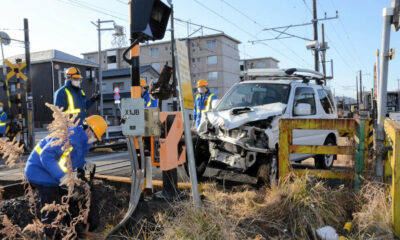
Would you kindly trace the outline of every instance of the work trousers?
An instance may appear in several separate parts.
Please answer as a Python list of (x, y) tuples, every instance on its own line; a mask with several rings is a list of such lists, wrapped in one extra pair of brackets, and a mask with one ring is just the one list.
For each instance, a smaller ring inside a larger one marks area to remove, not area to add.
[[(67, 190), (60, 187), (49, 187), (37, 184), (31, 183), (32, 187), (37, 191), (41, 201), (40, 204), (40, 209), (42, 209), (46, 204), (50, 204), (54, 202), (57, 204), (61, 204), (61, 198), (68, 193)], [(88, 219), (89, 227), (89, 231), (92, 231), (98, 227), (99, 223), (99, 216), (97, 204), (95, 199), (93, 199), (94, 194), (91, 194), (91, 204)], [(58, 213), (53, 211), (49, 212), (41, 212), (41, 222), (44, 224), (51, 224), (56, 218)], [(76, 208), (77, 208), (77, 201), (71, 200), (69, 206), (69, 210), (72, 216), (65, 217), (62, 223), (64, 224), (70, 221), (71, 217), (76, 217), (79, 212)], [(56, 233), (56, 229), (47, 227), (44, 231), (47, 236), (52, 237), (56, 234), (55, 239), (61, 239), (61, 237)]]

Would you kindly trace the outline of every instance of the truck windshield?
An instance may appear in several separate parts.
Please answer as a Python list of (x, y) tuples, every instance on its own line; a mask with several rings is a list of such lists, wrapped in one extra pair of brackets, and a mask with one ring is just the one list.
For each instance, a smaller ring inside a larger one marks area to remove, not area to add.
[(234, 87), (222, 98), (221, 102), (217, 105), (216, 111), (221, 111), (239, 107), (251, 107), (274, 103), (282, 103), (287, 104), (289, 94), (290, 90), (290, 86), (286, 84), (259, 83), (258, 83), (247, 83), (243, 84), (239, 84)]

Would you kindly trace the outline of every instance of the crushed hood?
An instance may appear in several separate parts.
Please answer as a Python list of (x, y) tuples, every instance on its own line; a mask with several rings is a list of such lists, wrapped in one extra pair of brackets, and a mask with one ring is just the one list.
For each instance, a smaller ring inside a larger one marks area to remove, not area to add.
[(271, 104), (268, 104), (254, 107), (250, 107), (250, 111), (238, 114), (234, 114), (232, 109), (227, 110), (218, 112), (207, 112), (207, 117), (209, 122), (215, 127), (221, 127), (229, 130), (236, 128), (249, 122), (251, 122), (266, 119), (270, 117), (283, 114), (286, 104), (280, 103), (275, 103)]

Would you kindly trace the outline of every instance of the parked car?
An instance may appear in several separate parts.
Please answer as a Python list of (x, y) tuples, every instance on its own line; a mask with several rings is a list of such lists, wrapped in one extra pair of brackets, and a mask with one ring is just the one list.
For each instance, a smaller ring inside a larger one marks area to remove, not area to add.
[[(269, 183), (277, 178), (279, 138), (279, 119), (284, 118), (305, 119), (324, 119), (337, 118), (336, 104), (329, 88), (323, 85), (323, 75), (311, 70), (293, 69), (254, 69), (247, 72), (248, 76), (252, 80), (246, 80), (233, 86), (218, 103), (214, 102), (212, 110), (206, 113), (197, 131), (197, 137), (194, 142), (197, 173), (200, 177), (204, 172), (208, 164), (217, 162), (219, 167), (233, 169), (256, 176), (259, 183)], [(338, 138), (337, 130), (293, 130), (293, 145), (336, 145)], [(294, 162), (300, 162), (310, 157), (315, 157), (315, 167), (321, 169), (330, 169), (337, 156), (331, 155), (321, 155), (291, 154), (290, 160)]]

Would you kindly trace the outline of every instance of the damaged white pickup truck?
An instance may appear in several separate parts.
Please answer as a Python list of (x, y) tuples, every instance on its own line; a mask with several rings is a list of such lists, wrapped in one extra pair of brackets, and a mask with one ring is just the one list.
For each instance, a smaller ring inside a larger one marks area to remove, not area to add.
[[(197, 131), (199, 137), (194, 143), (195, 148), (197, 173), (201, 176), (204, 172), (208, 164), (218, 162), (217, 166), (241, 171), (257, 177), (258, 183), (268, 183), (277, 179), (279, 128), (279, 118), (308, 118), (315, 119), (338, 118), (334, 100), (328, 87), (322, 84), (322, 74), (314, 71), (301, 69), (254, 69), (248, 71), (247, 76), (252, 80), (246, 80), (234, 85), (218, 103), (214, 104), (213, 109), (205, 114)], [(335, 145), (338, 138), (337, 132), (333, 130), (293, 130), (293, 145)], [(310, 157), (315, 157), (315, 168), (327, 169), (331, 167), (336, 156), (332, 155), (309, 155), (291, 154), (290, 161), (299, 162)]]

